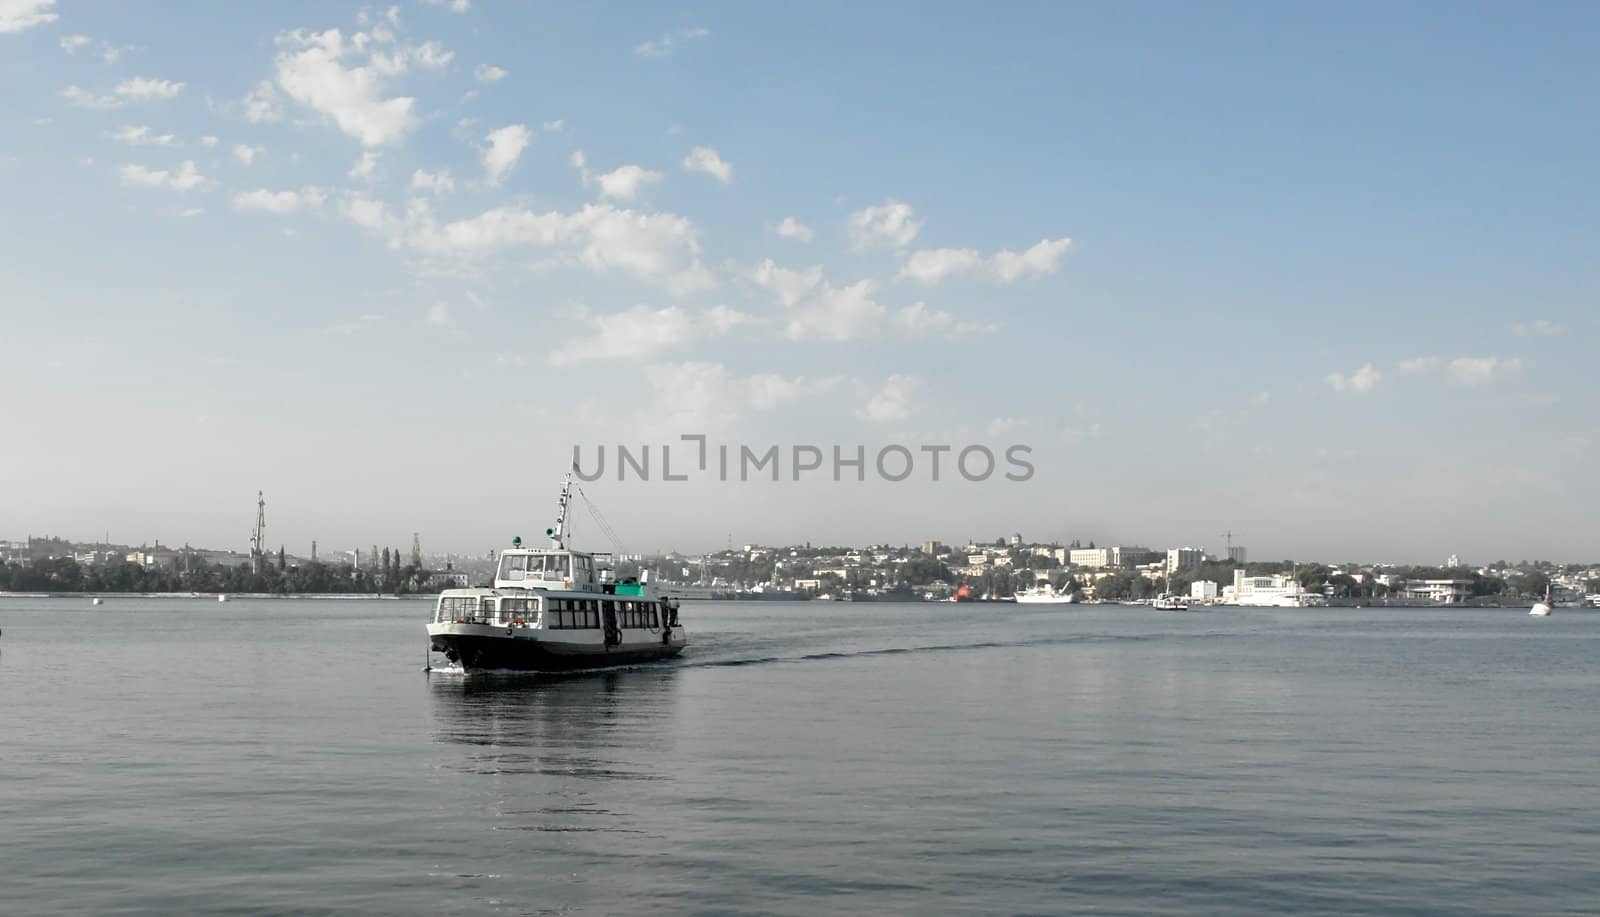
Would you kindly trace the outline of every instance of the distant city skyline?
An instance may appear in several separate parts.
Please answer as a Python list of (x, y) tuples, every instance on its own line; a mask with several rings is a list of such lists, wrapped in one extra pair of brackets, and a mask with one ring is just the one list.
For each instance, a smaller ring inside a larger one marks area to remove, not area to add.
[[(1035, 471), (1027, 480), (600, 480), (584, 485), (632, 551), (705, 551), (735, 543), (910, 543), (1006, 536), (1220, 549), (1230, 529), (1252, 557), (1417, 563), (1600, 558), (1597, 331), (1593, 163), (1600, 148), (1594, 7), (1030, 5), (993, 9), (925, 4), (554, 8), (472, 2), (193, 8), (16, 0), (0, 6), (0, 341), (8, 382), (0, 464), (0, 539), (50, 534), (247, 548), (257, 489), (268, 494), (267, 545), (384, 545), (472, 554), (544, 531), (574, 446), (711, 442), (857, 448), (1026, 445)], [(578, 539), (608, 548), (579, 511)]]

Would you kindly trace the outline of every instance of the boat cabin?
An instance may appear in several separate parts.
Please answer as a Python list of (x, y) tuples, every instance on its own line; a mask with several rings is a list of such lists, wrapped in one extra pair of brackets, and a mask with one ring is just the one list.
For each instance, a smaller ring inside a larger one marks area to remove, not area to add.
[(578, 591), (598, 591), (599, 584), (610, 581), (610, 554), (593, 554), (563, 549), (534, 549), (512, 548), (501, 553), (494, 580), (495, 588), (530, 589), (539, 588)]

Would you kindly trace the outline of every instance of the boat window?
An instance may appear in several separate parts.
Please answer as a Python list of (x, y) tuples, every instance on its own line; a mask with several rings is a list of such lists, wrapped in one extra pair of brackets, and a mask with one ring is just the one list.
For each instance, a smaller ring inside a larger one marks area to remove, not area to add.
[(618, 602), (618, 616), (620, 626), (624, 628), (642, 629), (658, 627), (655, 603), (639, 601)]
[(537, 600), (528, 598), (513, 598), (505, 597), (500, 599), (499, 606), (502, 617), (508, 621), (513, 620), (528, 622), (534, 622), (537, 616)]
[(568, 578), (569, 560), (569, 555), (549, 555), (544, 558), (544, 578), (548, 580), (563, 580)]
[(438, 620), (442, 622), (461, 621), (472, 620), (478, 608), (478, 599), (473, 596), (447, 596), (441, 598), (438, 614)]
[(589, 600), (555, 599), (547, 599), (546, 627), (550, 629), (593, 629), (599, 627), (599, 616), (595, 601)]
[(518, 580), (523, 579), (528, 568), (528, 562), (531, 558), (526, 555), (504, 555), (501, 559), (500, 571), (498, 575), (499, 579)]

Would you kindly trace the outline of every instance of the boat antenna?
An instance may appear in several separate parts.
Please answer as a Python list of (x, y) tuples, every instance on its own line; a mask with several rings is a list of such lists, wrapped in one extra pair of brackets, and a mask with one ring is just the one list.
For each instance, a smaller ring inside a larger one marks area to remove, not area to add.
[(573, 471), (569, 470), (565, 476), (558, 500), (558, 514), (553, 528), (547, 530), (547, 534), (550, 538), (552, 547), (558, 549), (564, 549), (564, 542), (567, 535), (567, 518), (572, 486)]

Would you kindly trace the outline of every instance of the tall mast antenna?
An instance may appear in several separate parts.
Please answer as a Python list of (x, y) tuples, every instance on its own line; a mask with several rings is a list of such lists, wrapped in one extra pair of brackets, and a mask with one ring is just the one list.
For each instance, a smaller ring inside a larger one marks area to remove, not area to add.
[(561, 549), (565, 547), (564, 543), (567, 533), (567, 522), (572, 484), (573, 473), (569, 470), (565, 476), (558, 500), (558, 513), (554, 527), (547, 531), (553, 548)]
[(264, 542), (263, 540), (265, 527), (264, 514), (265, 501), (263, 492), (258, 490), (258, 510), (257, 517), (251, 540), (253, 571), (258, 574), (263, 573)]

